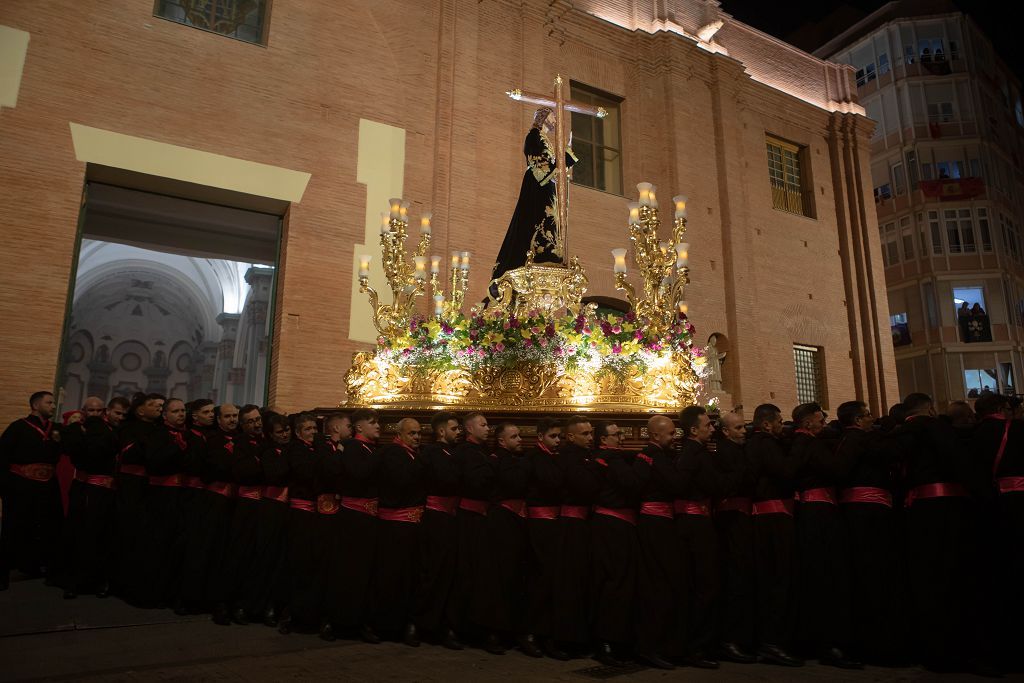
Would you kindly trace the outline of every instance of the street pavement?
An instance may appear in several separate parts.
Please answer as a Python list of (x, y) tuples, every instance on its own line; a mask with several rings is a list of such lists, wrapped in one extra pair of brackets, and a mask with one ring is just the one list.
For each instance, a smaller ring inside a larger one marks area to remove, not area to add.
[(0, 593), (0, 681), (51, 680), (96, 681), (273, 681), (296, 680), (425, 681), (571, 681), (582, 683), (589, 680), (634, 681), (854, 681), (863, 682), (956, 681), (958, 677), (932, 675), (921, 669), (870, 668), (854, 673), (812, 664), (797, 670), (764, 665), (724, 665), (718, 672), (682, 668), (668, 672), (638, 667), (610, 670), (587, 658), (564, 662), (547, 659), (535, 660), (514, 651), (496, 657), (472, 648), (457, 652), (426, 644), (416, 649), (390, 642), (375, 646), (349, 641), (325, 642), (312, 635), (279, 635), (276, 630), (260, 625), (222, 627), (213, 624), (207, 616), (177, 617), (169, 610), (145, 610), (133, 608), (114, 598), (101, 600), (89, 595), (66, 601), (58, 589), (44, 586), (40, 580), (13, 581), (9, 590)]

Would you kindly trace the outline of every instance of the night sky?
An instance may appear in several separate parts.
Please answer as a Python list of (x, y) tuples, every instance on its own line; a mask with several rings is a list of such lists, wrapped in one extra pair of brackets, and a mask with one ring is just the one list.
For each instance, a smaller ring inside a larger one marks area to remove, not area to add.
[[(837, 10), (859, 13), (862, 18), (887, 3), (877, 0), (848, 0), (844, 2), (821, 0), (790, 0), (780, 3), (773, 3), (762, 0), (721, 0), (721, 9), (739, 20), (809, 51), (819, 46), (815, 44), (801, 44), (805, 32), (799, 30), (803, 25), (817, 23)], [(1011, 67), (1020, 79), (1024, 69), (1024, 55), (1016, 48), (1020, 39), (1019, 27), (1010, 18), (1008, 8), (1014, 5), (998, 0), (973, 0), (969, 2), (962, 1), (954, 3), (970, 15), (989, 36), (1001, 56)], [(847, 25), (851, 25), (859, 19), (854, 18)]]

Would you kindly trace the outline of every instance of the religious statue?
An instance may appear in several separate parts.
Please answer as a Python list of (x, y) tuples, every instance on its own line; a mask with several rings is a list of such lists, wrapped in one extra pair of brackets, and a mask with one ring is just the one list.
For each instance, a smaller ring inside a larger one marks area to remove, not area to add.
[[(537, 109), (532, 126), (525, 139), (524, 150), (527, 166), (523, 179), (518, 201), (505, 237), (498, 254), (491, 278), (496, 280), (509, 270), (524, 266), (530, 254), (534, 263), (565, 263), (564, 242), (557, 214), (556, 192), (558, 167), (556, 153), (551, 138), (554, 134), (555, 119), (553, 110), (547, 107)], [(565, 153), (565, 168), (569, 168), (578, 160), (571, 150), (571, 138)]]
[(709, 339), (706, 349), (708, 389), (713, 392), (722, 390), (722, 362), (728, 353), (719, 353), (717, 346), (717, 335), (712, 335)]

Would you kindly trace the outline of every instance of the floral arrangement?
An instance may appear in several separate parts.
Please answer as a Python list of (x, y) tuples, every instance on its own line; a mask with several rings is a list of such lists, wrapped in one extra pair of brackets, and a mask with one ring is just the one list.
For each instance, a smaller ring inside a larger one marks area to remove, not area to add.
[(687, 359), (699, 377), (706, 365), (703, 348), (693, 345), (694, 328), (684, 314), (678, 314), (667, 329), (660, 331), (631, 312), (623, 314), (601, 314), (588, 311), (574, 316), (564, 309), (547, 316), (537, 310), (529, 311), (525, 317), (512, 316), (501, 310), (489, 309), (466, 316), (460, 314), (452, 320), (413, 317), (406, 332), (395, 337), (378, 339), (378, 353), (400, 366), (433, 369), (463, 368), (471, 371), (483, 366), (509, 367), (524, 363), (549, 363), (569, 372), (581, 367), (594, 371), (644, 371), (658, 359), (679, 354)]

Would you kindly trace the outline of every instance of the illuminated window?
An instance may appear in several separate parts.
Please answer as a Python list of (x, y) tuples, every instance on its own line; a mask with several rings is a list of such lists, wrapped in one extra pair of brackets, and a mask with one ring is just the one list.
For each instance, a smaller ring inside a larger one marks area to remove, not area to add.
[(251, 43), (265, 45), (267, 41), (267, 33), (269, 22), (269, 7), (272, 0), (156, 0), (154, 8), (154, 16)]
[(797, 394), (797, 399), (799, 403), (817, 402), (827, 409), (822, 357), (824, 352), (821, 347), (798, 344), (793, 345)]
[(620, 110), (622, 99), (578, 83), (570, 82), (572, 100), (603, 108), (609, 113), (603, 119), (573, 112), (571, 121), (573, 136), (573, 149), (578, 159), (572, 170), (572, 183), (622, 195), (622, 169), (620, 123)]
[(810, 184), (805, 172), (806, 148), (770, 136), (766, 138), (769, 177), (772, 194), (773, 208), (814, 218), (812, 200), (813, 193), (809, 190)]

